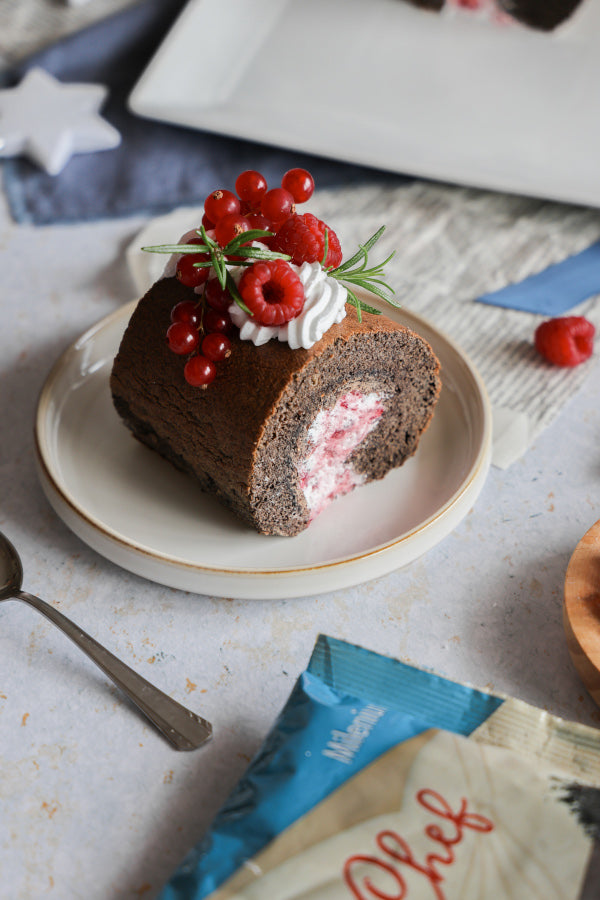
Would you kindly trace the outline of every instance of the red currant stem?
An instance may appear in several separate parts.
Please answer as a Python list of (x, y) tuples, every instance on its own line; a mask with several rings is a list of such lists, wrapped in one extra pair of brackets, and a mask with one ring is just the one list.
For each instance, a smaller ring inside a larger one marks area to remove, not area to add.
[(234, 301), (247, 315), (251, 316), (253, 315), (251, 311), (244, 302), (239, 292), (236, 284), (230, 272), (226, 272), (227, 285), (226, 285)]

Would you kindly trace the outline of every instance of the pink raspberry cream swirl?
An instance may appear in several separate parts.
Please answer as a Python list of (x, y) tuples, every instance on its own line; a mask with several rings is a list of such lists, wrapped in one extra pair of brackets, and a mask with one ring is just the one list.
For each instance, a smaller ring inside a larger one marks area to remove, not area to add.
[(355, 471), (349, 459), (353, 452), (375, 427), (384, 410), (382, 393), (376, 392), (365, 394), (357, 390), (351, 390), (340, 397), (333, 408), (321, 410), (316, 416), (308, 432), (308, 454), (298, 465), (299, 483), (310, 512), (310, 521), (320, 514), (335, 498), (346, 494), (365, 481), (366, 476)]

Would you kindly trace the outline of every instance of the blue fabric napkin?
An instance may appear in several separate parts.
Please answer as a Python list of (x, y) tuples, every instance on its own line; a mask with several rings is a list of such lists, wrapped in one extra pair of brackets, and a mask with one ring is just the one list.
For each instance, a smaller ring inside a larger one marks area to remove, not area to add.
[(583, 251), (548, 267), (544, 270), (525, 279), (521, 282), (509, 285), (499, 290), (479, 297), (478, 302), (552, 317), (561, 315), (580, 303), (600, 293), (600, 243), (596, 242)]
[(125, 103), (133, 87), (187, 0), (146, 0), (51, 45), (10, 70), (0, 73), (0, 83), (6, 87), (16, 85), (31, 66), (40, 66), (63, 82), (101, 83), (109, 88), (109, 98), (100, 112), (121, 133), (122, 143), (117, 149), (74, 156), (60, 174), (52, 177), (23, 159), (3, 160), (5, 190), (13, 217), (17, 222), (40, 224), (81, 221), (138, 214), (160, 214), (182, 205), (201, 205), (209, 192), (217, 187), (232, 187), (238, 173), (248, 168), (259, 169), (274, 186), (289, 167), (304, 166), (312, 172), (319, 189), (367, 180), (388, 179), (397, 184), (404, 178), (356, 166), (258, 144), (142, 119), (129, 112)]

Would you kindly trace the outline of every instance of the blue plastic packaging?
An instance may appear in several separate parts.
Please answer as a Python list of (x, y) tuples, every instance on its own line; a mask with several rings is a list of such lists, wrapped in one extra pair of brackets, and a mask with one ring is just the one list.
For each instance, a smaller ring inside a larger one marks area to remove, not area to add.
[(318, 639), (306, 671), (299, 678), (290, 697), (259, 752), (217, 816), (205, 839), (192, 850), (160, 894), (160, 900), (203, 900), (286, 829), (370, 763), (396, 745), (434, 727), (467, 737), (504, 703), (502, 699), (322, 634)]

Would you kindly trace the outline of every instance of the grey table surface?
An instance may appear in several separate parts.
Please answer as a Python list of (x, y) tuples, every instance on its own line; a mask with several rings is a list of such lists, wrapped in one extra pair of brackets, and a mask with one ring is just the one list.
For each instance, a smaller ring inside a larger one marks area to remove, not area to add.
[(157, 585), (120, 569), (83, 544), (54, 513), (41, 490), (34, 464), (33, 422), (39, 390), (58, 355), (86, 328), (134, 297), (123, 251), (145, 223), (141, 218), (43, 229), (15, 225), (0, 194), (1, 321), (0, 340), (0, 529), (9, 535), (23, 556), (26, 588), (53, 603), (154, 683), (213, 722), (216, 736), (204, 749), (185, 755), (173, 751), (88, 660), (46, 621), (19, 603), (4, 603), (0, 612), (0, 879), (0, 894), (16, 900), (45, 897), (94, 900), (152, 898), (190, 846), (199, 839), (263, 739), (309, 657), (317, 634), (324, 632), (490, 690), (516, 696), (566, 718), (597, 726), (600, 714), (582, 686), (568, 656), (561, 619), (564, 576), (568, 561), (580, 538), (600, 516), (600, 387), (597, 368), (525, 455), (505, 471), (493, 467), (473, 510), (447, 538), (408, 567), (358, 587), (294, 600), (244, 601), (196, 595)]
[(0, 251), (2, 263), (0, 354), (0, 415), (4, 426), (0, 458), (0, 525), (22, 553), (26, 589), (49, 600), (161, 688), (214, 723), (213, 742), (194, 754), (176, 754), (82, 654), (47, 622), (19, 603), (3, 603), (0, 615), (0, 797), (0, 871), (10, 897), (113, 898), (153, 897), (183, 854), (201, 835), (261, 742), (307, 661), (318, 632), (327, 633), (479, 686), (518, 697), (564, 717), (595, 725), (600, 715), (583, 688), (568, 655), (560, 619), (566, 564), (582, 535), (600, 516), (600, 386), (594, 372), (523, 458), (506, 470), (492, 468), (473, 510), (446, 539), (408, 567), (358, 587), (296, 600), (254, 601), (224, 600), (172, 590), (127, 573), (85, 546), (52, 511), (36, 477), (32, 429), (38, 393), (54, 360), (83, 330), (133, 296), (123, 251), (144, 223), (136, 219), (63, 227), (32, 228), (14, 225), (3, 203), (0, 207)]

